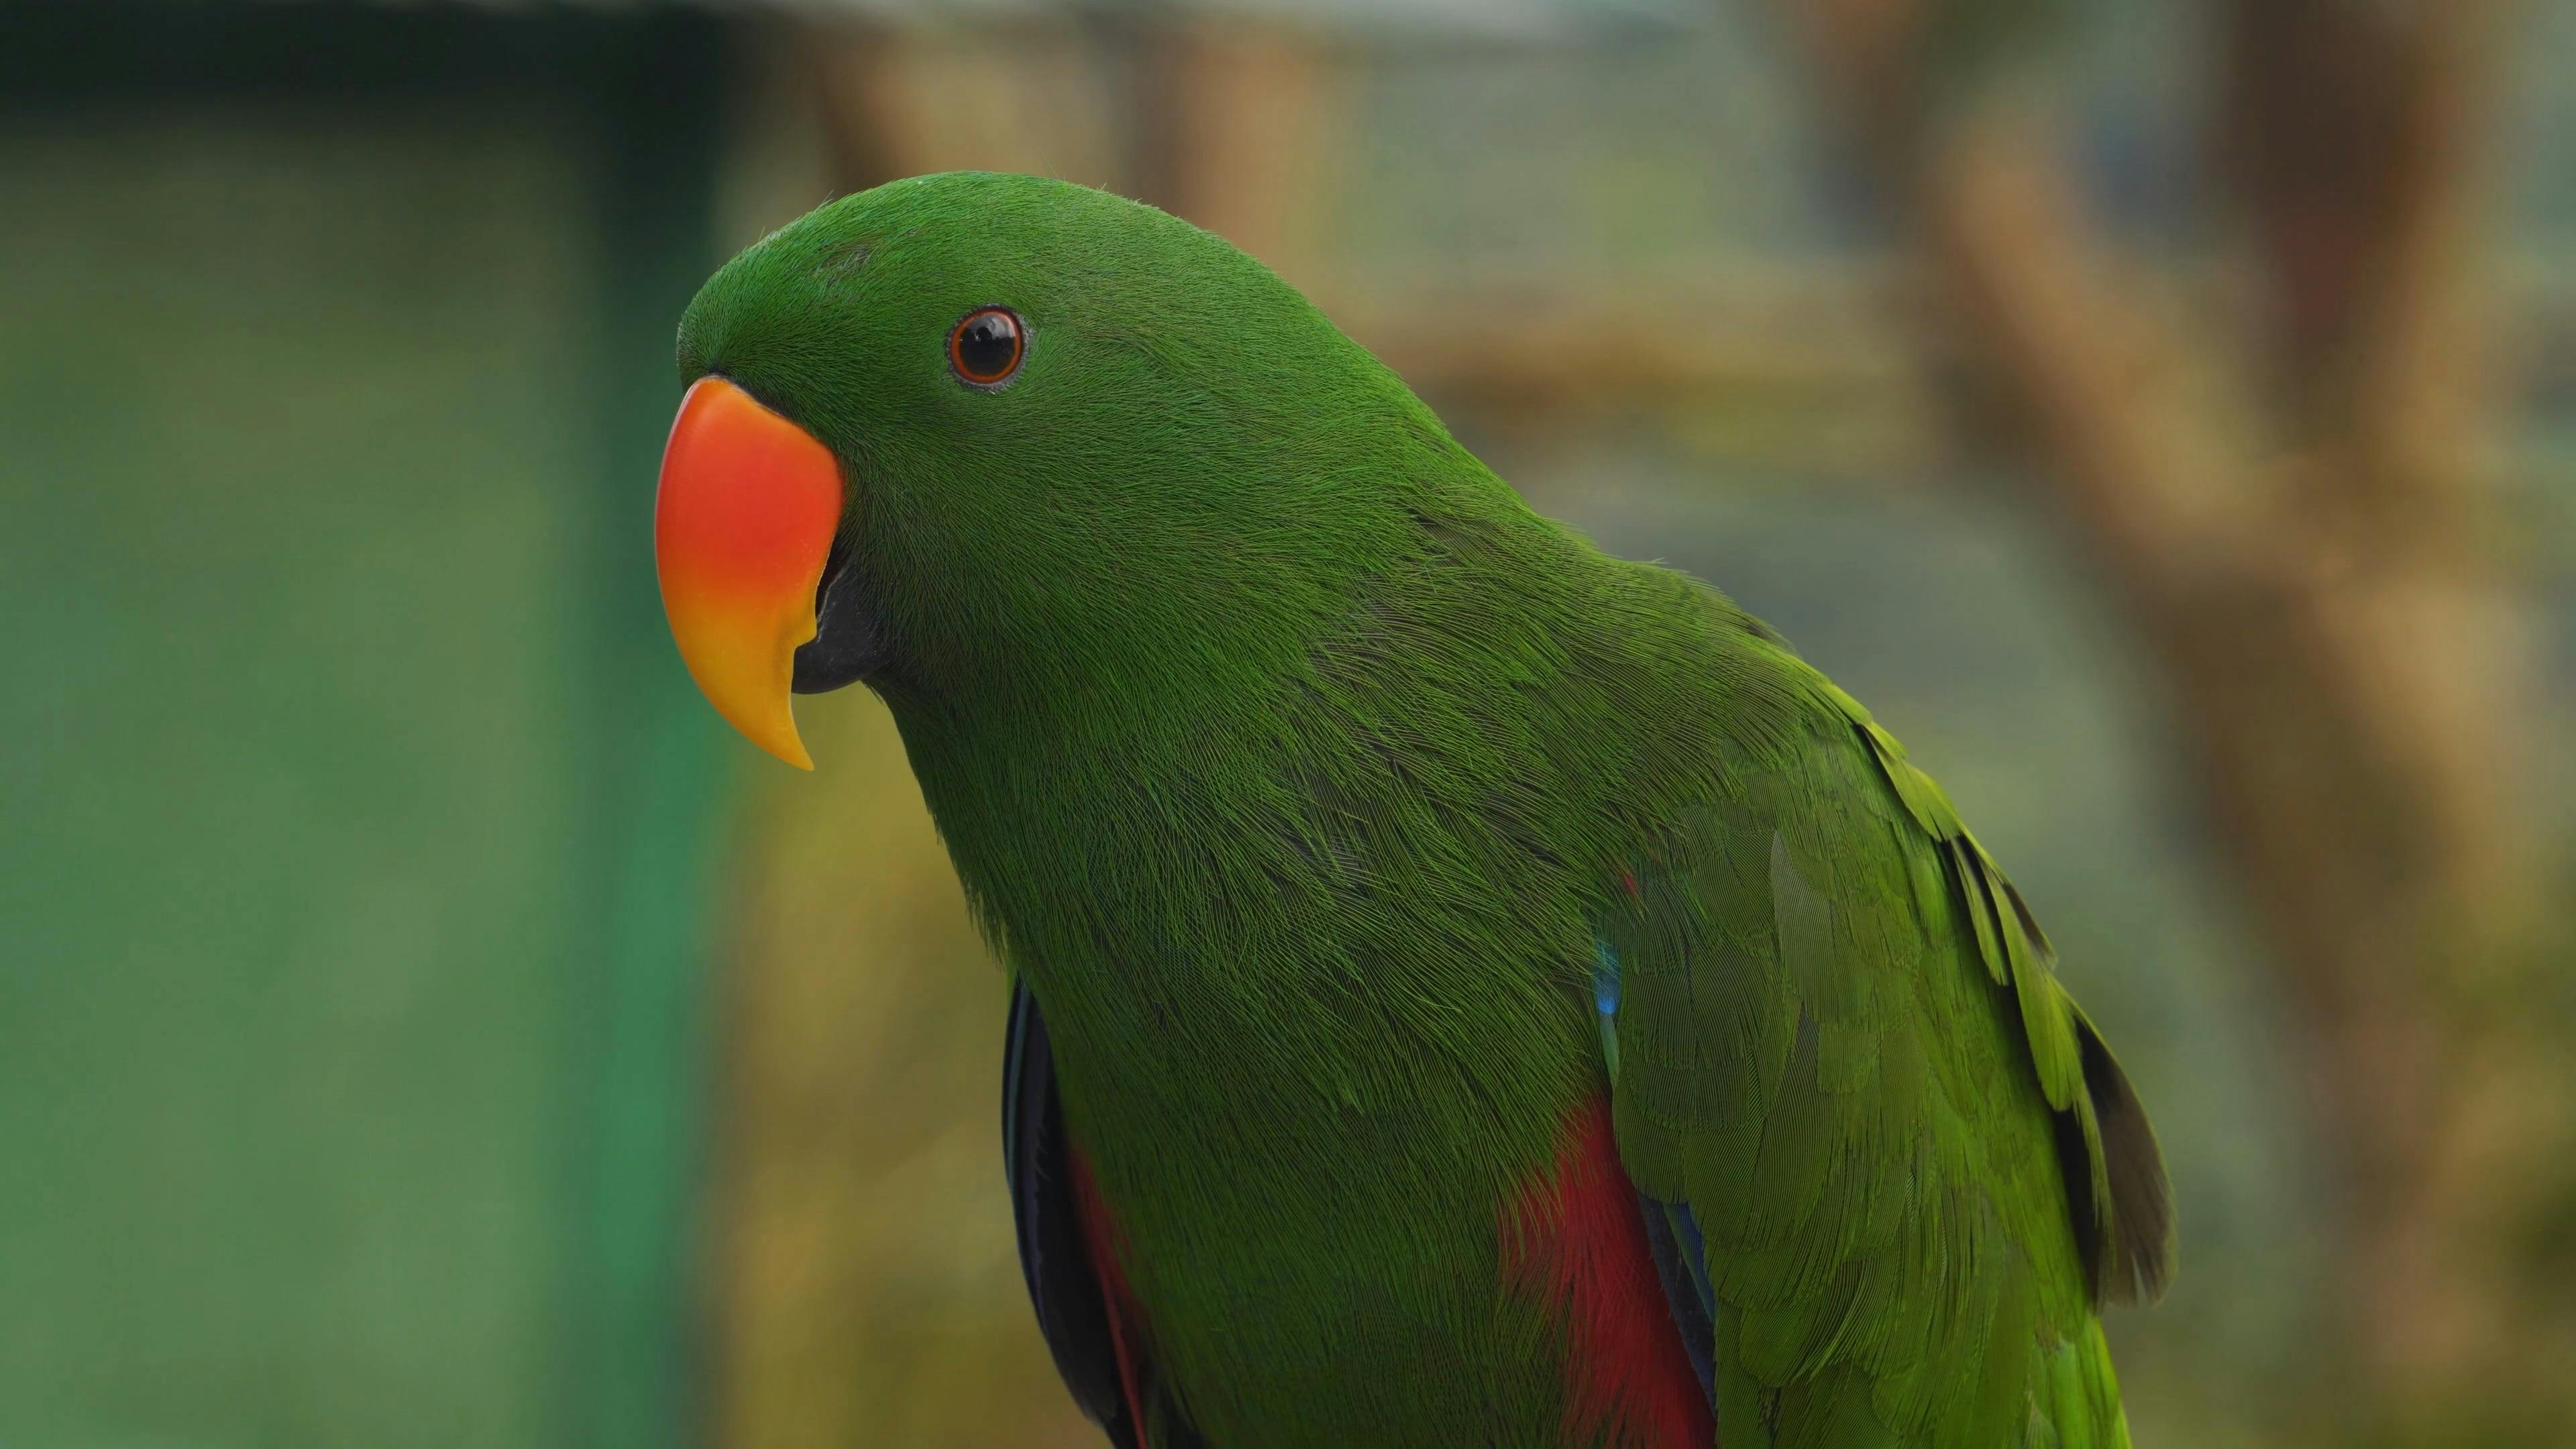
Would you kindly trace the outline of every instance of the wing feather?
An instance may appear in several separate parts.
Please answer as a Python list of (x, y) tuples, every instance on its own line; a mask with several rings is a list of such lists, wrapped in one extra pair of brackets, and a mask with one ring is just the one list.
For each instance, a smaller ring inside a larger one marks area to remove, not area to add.
[(1621, 1154), (1639, 1190), (1700, 1239), (1705, 1277), (1666, 1281), (1711, 1323), (1713, 1395), (1728, 1445), (2123, 1446), (2127, 1440), (2096, 1315), (2101, 1303), (2154, 1296), (2169, 1273), (2173, 1227), (2160, 1154), (2126, 1075), (2055, 979), (2053, 950), (2024, 902), (1935, 786), (1855, 702), (1791, 660), (1814, 698), (1805, 738), (1747, 740), (1711, 798), (1645, 847), (1602, 931), (1602, 960), (1617, 964), (1617, 992), (1605, 998)]

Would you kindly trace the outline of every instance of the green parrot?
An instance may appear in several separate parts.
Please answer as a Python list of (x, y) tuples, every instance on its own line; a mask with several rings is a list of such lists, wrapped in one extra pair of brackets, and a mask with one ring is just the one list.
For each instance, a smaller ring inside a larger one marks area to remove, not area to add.
[(903, 180), (823, 206), (732, 259), (688, 306), (676, 352), (686, 391), (655, 504), (657, 564), (679, 652), (710, 701), (756, 744), (807, 768), (790, 696), (864, 682), (883, 698), (980, 923), (1013, 979), (1003, 1132), (1022, 1265), (1041, 1329), (1078, 1405), (1126, 1449), (1390, 1446), (2111, 1446), (2128, 1439), (2098, 1312), (2161, 1292), (2174, 1255), (2168, 1184), (2148, 1118), (2098, 1031), (2060, 986), (2034, 916), (1939, 791), (1867, 712), (1726, 596), (1673, 570), (1611, 558), (1529, 508), (1385, 368), (1273, 273), (1211, 234), (1143, 205), (1057, 181), (965, 172)]

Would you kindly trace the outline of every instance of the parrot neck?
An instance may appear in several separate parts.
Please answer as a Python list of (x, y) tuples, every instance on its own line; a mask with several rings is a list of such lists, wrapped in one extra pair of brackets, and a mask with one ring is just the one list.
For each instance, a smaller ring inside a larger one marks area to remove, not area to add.
[[(1047, 1015), (1070, 1105), (1088, 1096), (1109, 1119), (1193, 1125), (1216, 1151), (1229, 1131), (1255, 1134), (1281, 1098), (1334, 1104), (1381, 1122), (1432, 1114), (1422, 1127), (1482, 1140), (1481, 1121), (1503, 1112), (1542, 1150), (1567, 1106), (1601, 1081), (1590, 999), (1597, 926), (1653, 822), (1711, 783), (1719, 721), (1739, 706), (1733, 682), (1765, 678), (1740, 652), (1773, 646), (1724, 598), (1672, 571), (1611, 559), (1535, 513), (1470, 457), (1409, 491), (1348, 535), (1368, 541), (1276, 592), (1321, 601), (1306, 613), (1235, 611), (1210, 594), (1186, 668), (1140, 666), (1184, 639), (1176, 630), (1075, 685), (962, 709), (954, 700), (887, 691), (914, 768), (983, 929)], [(1121, 1176), (1114, 1150), (1101, 1161), (1104, 1185)]]
[[(1240, 650), (1258, 672), (1128, 684), (1115, 696), (973, 716), (890, 694), (911, 760), (977, 914), (998, 952), (1040, 999), (1072, 1086), (1097, 1067), (1093, 1089), (1129, 1096), (1121, 1110), (1177, 1110), (1218, 1079), (1248, 1094), (1290, 1093), (1384, 1107), (1420, 1089), (1418, 1065), (1438, 1061), (1548, 1121), (1592, 1064), (1586, 1002), (1597, 920), (1628, 856), (1648, 761), (1710, 758), (1638, 735), (1639, 718), (1704, 732), (1712, 693), (1702, 682), (1743, 672), (1672, 656), (1707, 649), (1712, 594), (1668, 571), (1613, 561), (1534, 514), (1496, 483), (1496, 494), (1435, 499), (1408, 522), (1413, 541), (1347, 589), (1338, 617), (1288, 642), (1259, 637)], [(1563, 1052), (1496, 1052), (1490, 1037), (1534, 1042), (1572, 1033)]]

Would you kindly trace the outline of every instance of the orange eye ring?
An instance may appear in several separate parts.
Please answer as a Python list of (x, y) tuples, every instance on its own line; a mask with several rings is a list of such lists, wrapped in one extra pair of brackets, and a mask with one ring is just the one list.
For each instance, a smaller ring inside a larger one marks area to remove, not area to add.
[(1027, 349), (1027, 329), (1015, 311), (997, 304), (974, 308), (953, 327), (947, 341), (948, 358), (957, 377), (971, 387), (992, 391), (1009, 383), (1022, 365)]

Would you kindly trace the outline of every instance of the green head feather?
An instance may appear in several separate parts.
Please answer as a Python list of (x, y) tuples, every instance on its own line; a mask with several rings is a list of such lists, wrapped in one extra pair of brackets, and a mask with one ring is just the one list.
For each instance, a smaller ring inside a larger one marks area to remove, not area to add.
[[(683, 379), (720, 373), (814, 434), (842, 459), (850, 492), (843, 532), (894, 656), (880, 686), (960, 708), (1054, 711), (1108, 691), (1131, 699), (1241, 686), (1246, 672), (1282, 664), (1347, 586), (1408, 542), (1407, 477), (1482, 477), (1399, 381), (1272, 272), (1215, 236), (1147, 206), (1067, 183), (1013, 175), (960, 172), (898, 181), (824, 206), (740, 254), (707, 284), (685, 314), (678, 353)], [(951, 370), (946, 342), (961, 317), (986, 304), (1012, 308), (1028, 329), (1025, 360), (1004, 386), (976, 388)]]

